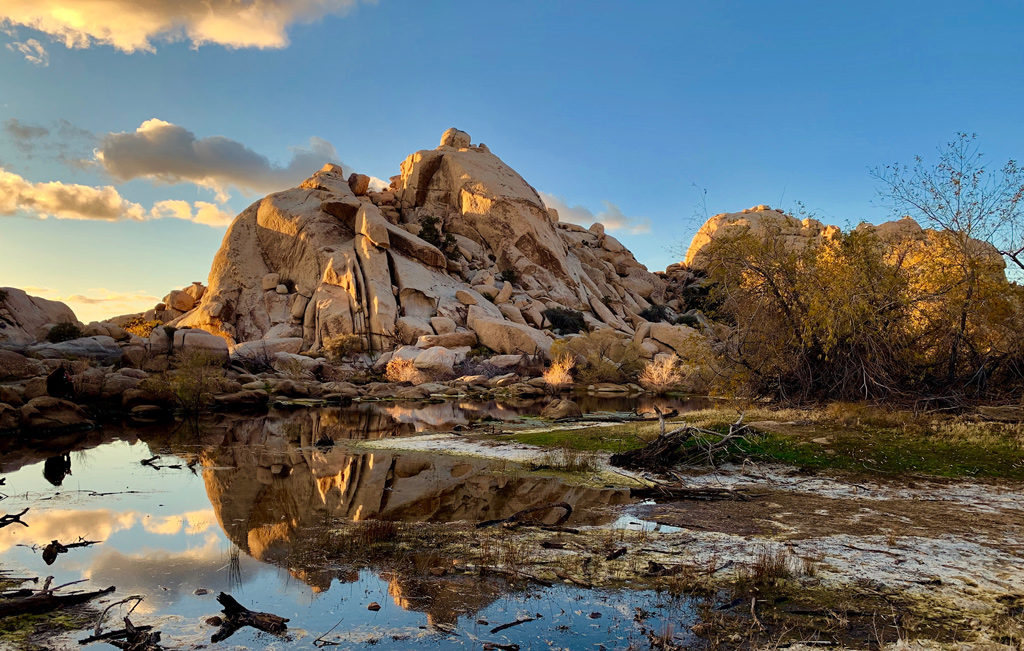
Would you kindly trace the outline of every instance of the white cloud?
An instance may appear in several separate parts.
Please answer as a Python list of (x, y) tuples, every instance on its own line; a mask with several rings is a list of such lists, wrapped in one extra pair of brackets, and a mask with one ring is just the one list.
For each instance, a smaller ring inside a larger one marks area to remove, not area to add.
[(20, 53), (29, 62), (39, 66), (46, 67), (49, 65), (49, 55), (45, 48), (38, 40), (30, 38), (23, 42), (15, 41), (6, 45), (10, 51)]
[(192, 204), (182, 200), (170, 200), (158, 201), (148, 212), (140, 204), (124, 199), (113, 186), (99, 187), (58, 182), (34, 183), (16, 174), (0, 168), (0, 215), (23, 215), (44, 219), (48, 218), (109, 221), (142, 221), (154, 219), (175, 218), (216, 228), (228, 226), (235, 216), (212, 203), (198, 200)]
[(155, 51), (154, 41), (187, 41), (194, 47), (215, 43), (230, 48), (282, 48), (288, 45), (287, 29), (295, 23), (312, 22), (330, 14), (341, 15), (356, 5), (358, 0), (4, 0), (0, 5), (0, 27), (23, 26), (43, 32), (70, 48), (86, 48), (96, 45), (109, 45), (125, 52)]
[(267, 193), (293, 187), (327, 163), (337, 161), (337, 153), (331, 142), (318, 138), (311, 138), (308, 147), (292, 147), (292, 159), (286, 166), (278, 166), (240, 142), (221, 136), (197, 138), (194, 133), (180, 126), (158, 119), (144, 121), (134, 132), (111, 133), (103, 136), (94, 157), (111, 176), (124, 181), (136, 178), (146, 178), (165, 183), (189, 182), (216, 191), (221, 202), (226, 200), (229, 186), (245, 192)]
[(33, 183), (18, 175), (0, 168), (0, 215), (28, 214), (41, 218), (78, 219), (108, 221), (127, 220), (140, 221), (146, 219), (146, 212), (141, 205), (125, 200), (113, 186), (98, 187), (58, 182)]
[(151, 216), (156, 219), (165, 218), (174, 218), (214, 227), (221, 227), (228, 226), (234, 218), (234, 215), (221, 209), (222, 208), (210, 202), (197, 201), (192, 205), (182, 200), (165, 200), (155, 203), (151, 211)]
[(581, 205), (570, 206), (564, 199), (552, 194), (540, 192), (541, 197), (547, 207), (557, 210), (560, 220), (588, 227), (594, 223), (601, 223), (609, 231), (624, 230), (631, 234), (641, 234), (650, 232), (651, 226), (649, 218), (643, 217), (627, 217), (618, 206), (608, 201), (601, 201), (605, 209), (595, 214), (589, 209)]

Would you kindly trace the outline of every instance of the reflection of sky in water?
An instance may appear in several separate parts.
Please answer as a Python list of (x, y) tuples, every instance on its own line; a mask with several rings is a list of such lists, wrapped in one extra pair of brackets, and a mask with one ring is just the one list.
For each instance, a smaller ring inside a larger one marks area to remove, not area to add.
[[(290, 618), (291, 643), (245, 628), (215, 648), (314, 648), (315, 637), (338, 625), (328, 637), (347, 646), (379, 640), (374, 648), (479, 648), (480, 641), (516, 642), (528, 649), (530, 642), (553, 641), (555, 648), (595, 648), (599, 642), (610, 648), (624, 648), (640, 637), (633, 621), (634, 606), (659, 611), (657, 597), (649, 593), (607, 593), (559, 587), (501, 596), (474, 615), (452, 618), (456, 633), (448, 634), (429, 626), (427, 614), (416, 610), (415, 589), (403, 594), (404, 586), (363, 570), (346, 584), (335, 578), (327, 591), (317, 592), (282, 569), (235, 552), (214, 516), (199, 467), (195, 476), (188, 468), (156, 470), (138, 463), (154, 454), (146, 444), (118, 441), (71, 455), (72, 473), (56, 488), (44, 479), (42, 461), (7, 474), (2, 511), (15, 512), (31, 506), (25, 519), (31, 527), (10, 526), (0, 530), (0, 556), (4, 568), (32, 576), (55, 576), (55, 585), (87, 577), (90, 581), (75, 588), (92, 589), (115, 585), (118, 591), (98, 605), (138, 593), (146, 597), (132, 621), (156, 625), (170, 646), (207, 643), (214, 629), (202, 621), (220, 610), (214, 596), (220, 591), (229, 592), (246, 606)], [(38, 552), (21, 545), (43, 545), (54, 539), (67, 543), (79, 538), (105, 541), (92, 547), (72, 549), (47, 567)], [(544, 618), (492, 635), (489, 628), (537, 612)], [(383, 606), (379, 612), (368, 611), (365, 606), (375, 600)], [(93, 495), (89, 492), (139, 491), (114, 495)], [(167, 454), (157, 463), (176, 463), (180, 460)], [(209, 595), (195, 596), (197, 587), (209, 590)], [(124, 616), (114, 610), (107, 622)], [(477, 618), (488, 619), (489, 625), (476, 624)], [(590, 619), (591, 612), (601, 612), (601, 618)]]

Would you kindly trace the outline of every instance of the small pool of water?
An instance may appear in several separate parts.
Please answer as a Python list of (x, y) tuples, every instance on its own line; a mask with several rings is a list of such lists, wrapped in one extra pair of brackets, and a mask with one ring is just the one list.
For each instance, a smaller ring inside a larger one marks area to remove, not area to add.
[[(216, 629), (204, 621), (221, 610), (215, 595), (227, 591), (247, 607), (290, 618), (288, 635), (282, 639), (247, 628), (210, 648), (318, 649), (326, 640), (343, 648), (480, 648), (487, 642), (531, 648), (614, 649), (647, 642), (642, 627), (656, 630), (669, 624), (681, 631), (692, 618), (689, 603), (645, 591), (610, 591), (564, 586), (526, 586), (455, 570), (439, 576), (408, 571), (408, 564), (323, 555), (316, 533), (340, 522), (371, 519), (429, 523), (474, 522), (505, 517), (530, 506), (564, 501), (574, 505), (570, 526), (657, 526), (621, 513), (630, 501), (626, 490), (569, 485), (558, 479), (494, 467), (488, 462), (438, 454), (352, 451), (345, 440), (414, 434), (404, 419), (419, 408), (472, 420), (503, 406), (444, 403), (414, 406), (390, 404), (210, 418), (199, 427), (161, 426), (139, 429), (117, 426), (65, 438), (52, 451), (8, 450), (0, 458), (5, 484), (1, 511), (16, 512), (27, 506), (26, 527), (15, 525), (0, 529), (0, 567), (20, 576), (54, 576), (54, 585), (84, 579), (83, 590), (116, 586), (116, 593), (92, 603), (99, 607), (133, 594), (145, 597), (132, 615), (133, 623), (154, 625), (172, 649), (205, 646)], [(54, 539), (66, 544), (81, 539), (103, 541), (59, 555), (51, 566), (42, 562), (41, 547)], [(88, 633), (83, 631), (56, 641), (73, 649)], [(522, 618), (534, 619), (494, 634), (492, 628)], [(315, 566), (301, 561), (317, 551), (325, 561)], [(120, 620), (125, 611), (114, 608), (107, 623)], [(366, 609), (372, 601), (381, 605), (377, 612)], [(99, 642), (88, 648), (114, 648)]]

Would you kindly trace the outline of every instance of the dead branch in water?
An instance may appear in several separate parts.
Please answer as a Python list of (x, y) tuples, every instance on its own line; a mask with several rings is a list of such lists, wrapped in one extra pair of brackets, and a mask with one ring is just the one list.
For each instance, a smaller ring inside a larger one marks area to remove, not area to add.
[(564, 513), (550, 526), (557, 527), (565, 523), (569, 518), (573, 511), (573, 507), (569, 504), (565, 502), (560, 502), (524, 509), (506, 518), (484, 521), (477, 524), (475, 528), (483, 528), (493, 526), (500, 524), (509, 523), (521, 524), (528, 520), (527, 516), (540, 512), (558, 508), (564, 510)]
[(48, 565), (52, 565), (59, 554), (67, 553), (70, 549), (80, 547), (86, 547), (103, 541), (90, 541), (80, 537), (78, 541), (71, 543), (63, 544), (56, 540), (53, 540), (43, 548), (42, 555), (44, 562)]
[(225, 616), (218, 631), (212, 635), (211, 642), (215, 643), (226, 639), (239, 629), (246, 626), (250, 626), (259, 630), (275, 634), (280, 634), (287, 630), (288, 619), (269, 613), (252, 611), (239, 604), (231, 595), (221, 592), (216, 599), (223, 606), (222, 611)]
[(490, 633), (495, 634), (501, 631), (515, 626), (534, 621), (543, 617), (539, 612), (533, 617), (523, 617), (511, 622), (497, 626), (491, 629)]
[(47, 578), (42, 589), (22, 597), (23, 591), (17, 591), (18, 596), (0, 600), (0, 617), (4, 617), (16, 615), (41, 614), (60, 608), (85, 603), (95, 598), (114, 591), (116, 587), (112, 586), (102, 590), (87, 592), (75, 592), (64, 595), (57, 595), (53, 593), (67, 586), (83, 582), (79, 581), (70, 582), (53, 588), (49, 587), (53, 580), (52, 576)]
[(0, 528), (2, 528), (15, 523), (21, 524), (27, 528), (28, 524), (21, 520), (21, 517), (27, 513), (30, 507), (27, 507), (17, 514), (6, 514), (0, 517)]

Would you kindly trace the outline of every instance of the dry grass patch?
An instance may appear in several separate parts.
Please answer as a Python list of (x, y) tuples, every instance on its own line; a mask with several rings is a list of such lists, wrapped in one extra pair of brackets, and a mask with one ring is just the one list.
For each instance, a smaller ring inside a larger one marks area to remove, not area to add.
[(573, 380), (572, 371), (576, 365), (575, 358), (569, 355), (563, 355), (555, 358), (550, 367), (543, 372), (542, 376), (548, 387), (555, 390), (559, 390), (572, 384)]
[(676, 389), (684, 382), (685, 375), (677, 356), (659, 356), (647, 363), (641, 372), (638, 379), (640, 385), (647, 390), (660, 395)]

